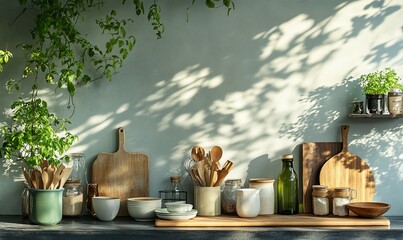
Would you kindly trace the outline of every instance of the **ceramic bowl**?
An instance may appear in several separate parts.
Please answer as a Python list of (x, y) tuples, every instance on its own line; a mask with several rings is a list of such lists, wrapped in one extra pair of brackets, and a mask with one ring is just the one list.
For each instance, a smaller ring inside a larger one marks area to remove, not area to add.
[(156, 216), (155, 211), (155, 209), (160, 208), (161, 208), (162, 199), (158, 198), (146, 197), (140, 197), (138, 198), (129, 198), (127, 201), (127, 206), (129, 214), (131, 217), (138, 221), (149, 221), (154, 220)]
[(99, 220), (104, 221), (111, 221), (117, 216), (120, 206), (120, 200), (118, 197), (102, 196), (98, 196), (92, 198), (93, 205), (96, 216)]
[(390, 208), (390, 204), (377, 202), (354, 202), (356, 203), (351, 203), (347, 205), (347, 208), (358, 216), (361, 217), (371, 218), (380, 216), (387, 212)]
[(192, 210), (193, 206), (192, 204), (181, 203), (175, 202), (167, 202), (169, 203), (165, 203), (165, 205), (167, 209), (168, 212), (173, 213), (183, 213), (188, 212)]
[(128, 198), (127, 201), (128, 205), (134, 205), (138, 206), (139, 205), (143, 206), (146, 205), (150, 205), (161, 204), (162, 200), (163, 199), (152, 197), (137, 197), (133, 198)]

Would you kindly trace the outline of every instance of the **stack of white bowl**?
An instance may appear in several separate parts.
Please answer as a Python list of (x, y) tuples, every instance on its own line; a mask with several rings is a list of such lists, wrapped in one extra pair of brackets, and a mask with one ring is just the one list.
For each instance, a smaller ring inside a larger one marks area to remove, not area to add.
[(134, 198), (130, 198), (127, 200), (127, 204), (129, 215), (138, 221), (150, 221), (154, 220), (156, 216), (155, 211), (155, 209), (160, 208), (161, 208), (162, 199), (160, 198), (146, 197), (138, 197)]

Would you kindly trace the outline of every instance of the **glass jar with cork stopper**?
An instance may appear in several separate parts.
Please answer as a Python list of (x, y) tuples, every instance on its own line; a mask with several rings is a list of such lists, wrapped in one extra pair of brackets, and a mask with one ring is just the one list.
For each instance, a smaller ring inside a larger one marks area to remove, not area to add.
[(84, 208), (84, 198), (82, 180), (84, 179), (86, 185), (85, 173), (86, 175), (85, 160), (85, 155), (82, 153), (71, 153), (70, 156), (70, 162), (65, 165), (72, 168), (72, 172), (69, 177), (64, 186), (63, 196), (62, 201), (63, 205), (62, 210), (63, 216), (76, 217), (82, 215)]
[(323, 216), (328, 215), (330, 210), (329, 197), (329, 191), (327, 186), (323, 185), (313, 185), (312, 188), (313, 189), (312, 194), (312, 202), (313, 214), (319, 216)]
[(333, 215), (338, 216), (347, 216), (349, 215), (349, 211), (347, 207), (347, 206), (351, 201), (351, 199), (355, 199), (356, 197), (356, 190), (352, 189), (348, 187), (338, 187), (340, 188), (335, 188), (333, 194)]

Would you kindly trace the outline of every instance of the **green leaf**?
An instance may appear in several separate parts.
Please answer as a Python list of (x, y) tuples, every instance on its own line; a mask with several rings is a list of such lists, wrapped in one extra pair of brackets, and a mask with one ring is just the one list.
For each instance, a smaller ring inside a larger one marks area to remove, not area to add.
[(214, 2), (211, 0), (206, 0), (205, 5), (206, 3), (206, 6), (210, 8), (214, 8), (215, 6)]
[(120, 30), (122, 37), (126, 37), (126, 31), (124, 27), (120, 27)]

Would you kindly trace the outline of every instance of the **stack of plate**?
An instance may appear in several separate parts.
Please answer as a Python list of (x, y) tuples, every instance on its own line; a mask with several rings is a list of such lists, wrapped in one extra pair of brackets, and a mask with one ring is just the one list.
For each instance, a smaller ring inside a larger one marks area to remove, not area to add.
[(177, 212), (173, 213), (167, 212), (169, 211), (165, 208), (158, 208), (155, 210), (156, 216), (162, 219), (173, 220), (188, 220), (194, 218), (197, 214), (197, 210), (193, 209), (190, 211), (178, 213)]

